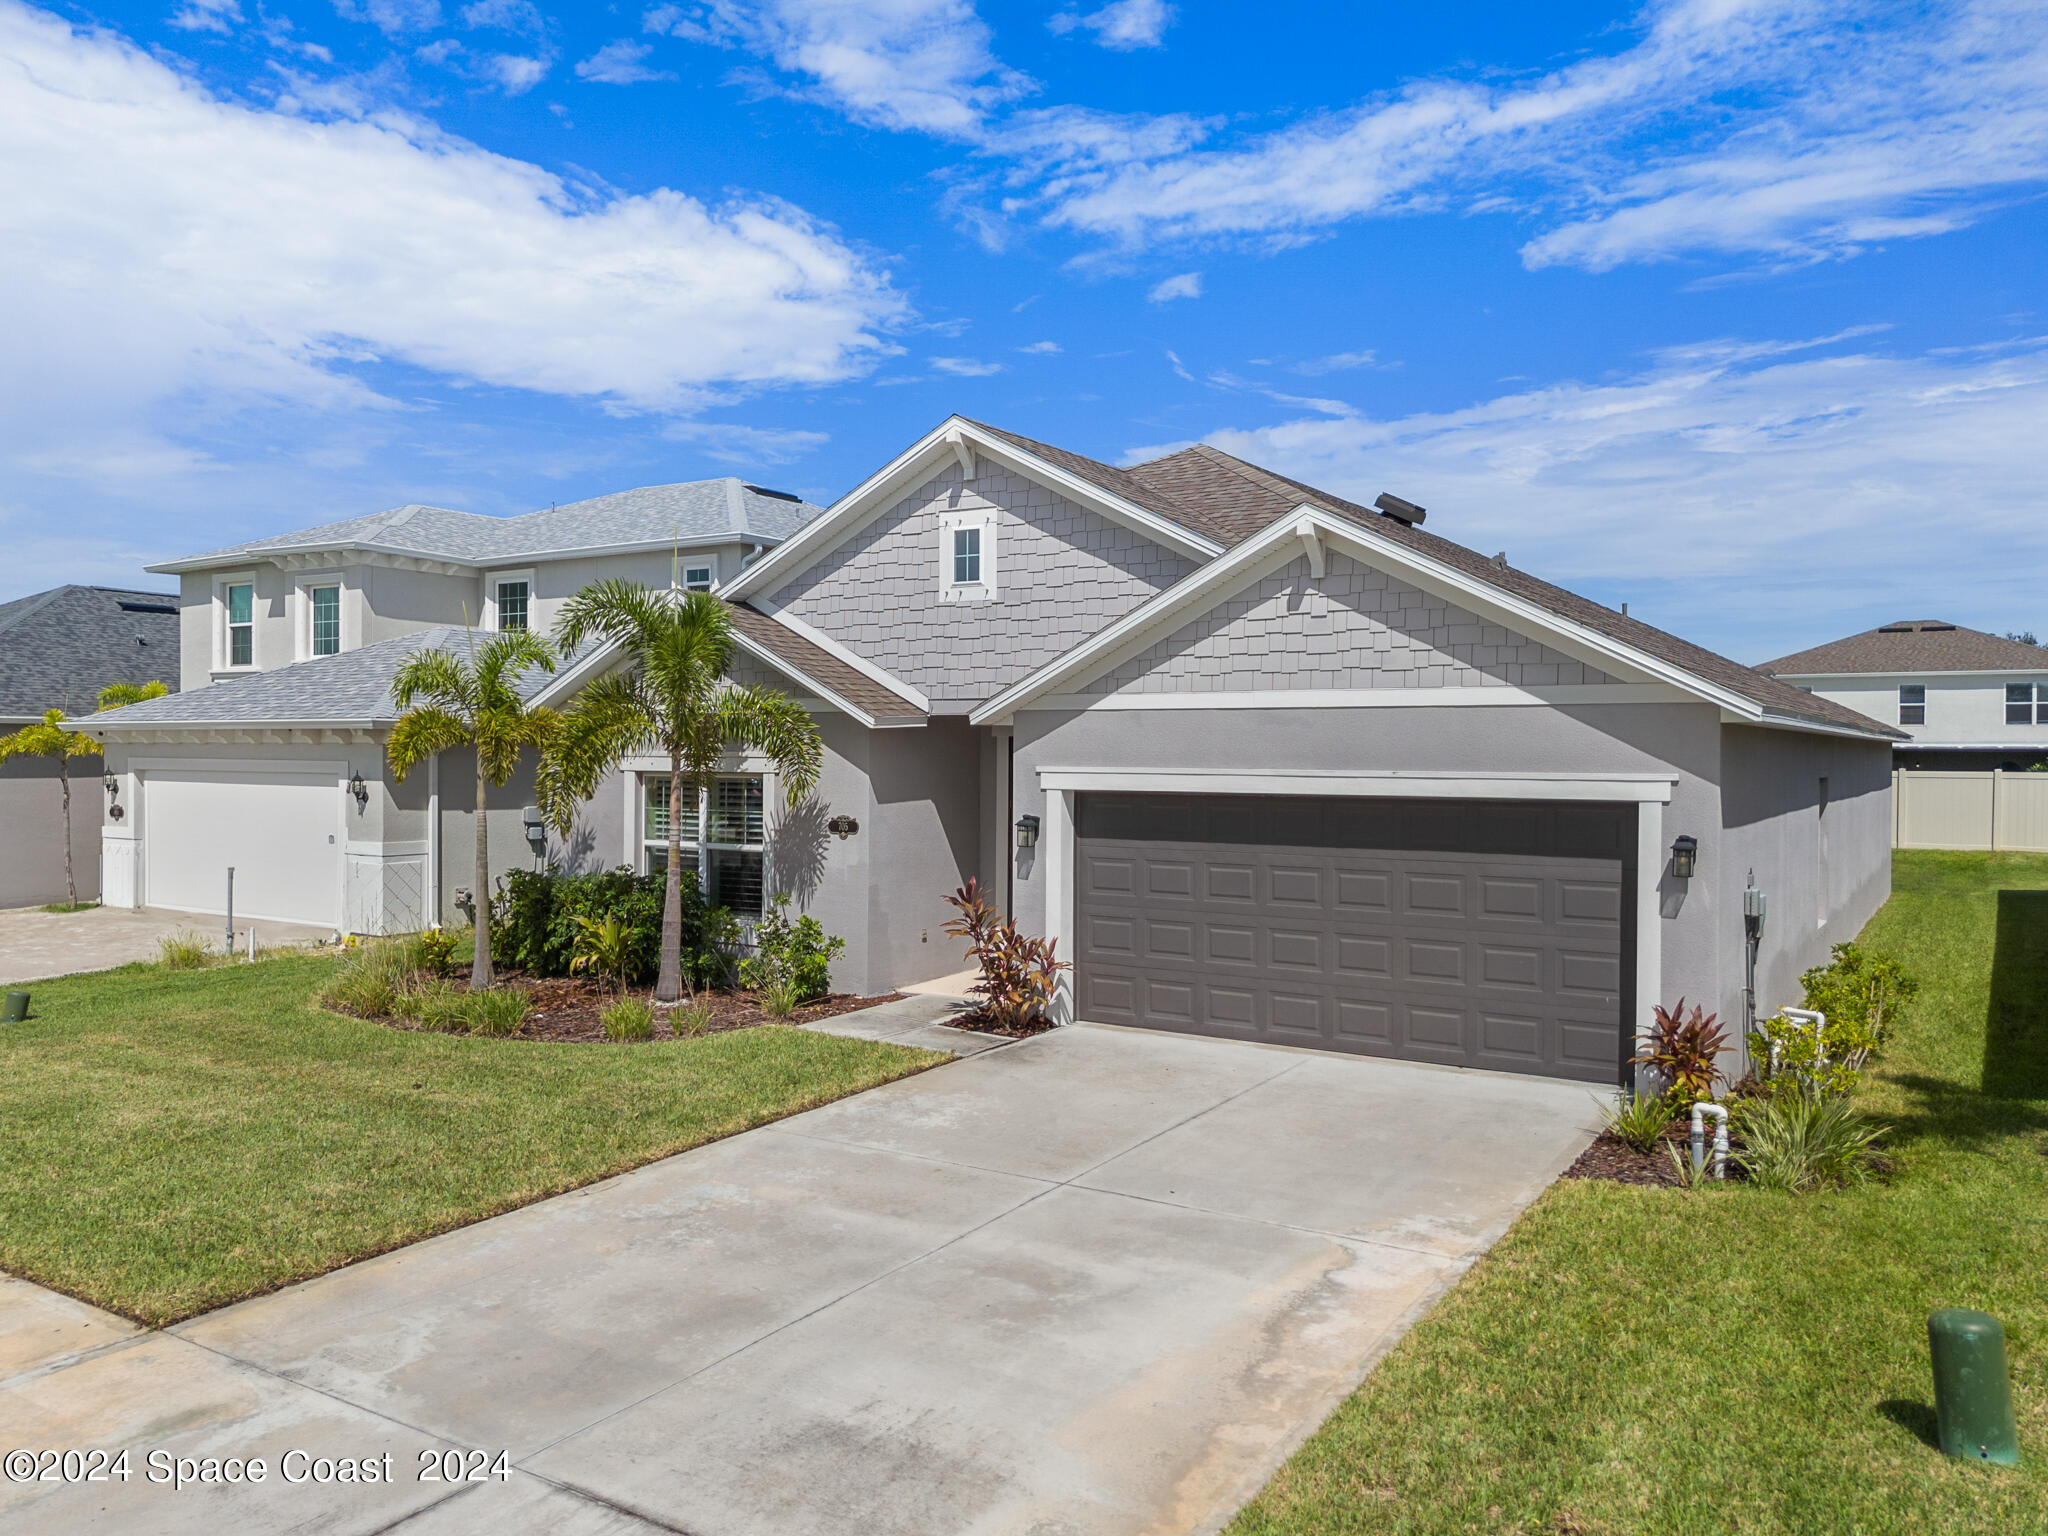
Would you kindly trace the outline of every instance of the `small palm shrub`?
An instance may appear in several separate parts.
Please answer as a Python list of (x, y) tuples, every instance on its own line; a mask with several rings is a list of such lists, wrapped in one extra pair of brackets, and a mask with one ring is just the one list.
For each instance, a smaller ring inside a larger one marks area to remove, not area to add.
[(515, 1033), (532, 1011), (531, 999), (525, 992), (510, 987), (463, 994), (463, 1014), (471, 1034), (499, 1039)]
[(1889, 1130), (1855, 1111), (1840, 1097), (1800, 1091), (1783, 1091), (1739, 1102), (1733, 1117), (1743, 1147), (1730, 1158), (1755, 1187), (1787, 1193), (1802, 1193), (1864, 1184), (1883, 1178), (1892, 1165), (1880, 1145)]
[(758, 996), (762, 1009), (775, 1018), (788, 1018), (805, 1000), (798, 983), (792, 978), (785, 977), (776, 979), (760, 989)]
[(193, 930), (180, 930), (160, 937), (158, 945), (158, 963), (166, 969), (176, 971), (201, 969), (212, 965), (216, 958), (205, 939)]
[(1599, 1106), (1606, 1131), (1636, 1151), (1648, 1153), (1660, 1142), (1677, 1113), (1675, 1106), (1665, 1097), (1636, 1094), (1624, 1090), (1612, 1107), (1604, 1103)]
[(653, 1034), (653, 1012), (649, 1003), (639, 998), (623, 997), (602, 1011), (601, 1020), (607, 1038), (617, 1042), (636, 1042), (650, 1040)]
[(962, 914), (944, 925), (945, 932), (968, 941), (968, 956), (979, 963), (981, 974), (972, 991), (983, 999), (983, 1009), (999, 1030), (1025, 1030), (1042, 1024), (1055, 994), (1059, 972), (1071, 967), (1056, 958), (1056, 940), (1024, 935), (1010, 918), (998, 914), (982, 893), (977, 879), (972, 878), (945, 901)]
[(685, 1006), (677, 1008), (671, 1015), (671, 1026), (678, 1038), (695, 1038), (708, 1033), (712, 1023), (712, 1012), (708, 1004), (700, 1001), (693, 1001)]
[(1726, 1031), (1717, 1024), (1717, 1015), (1708, 1015), (1696, 1005), (1688, 1018), (1682, 998), (1674, 1010), (1653, 1006), (1653, 1028), (1632, 1063), (1646, 1067), (1667, 1085), (1667, 1095), (1676, 1105), (1685, 1106), (1712, 1097), (1715, 1084), (1726, 1080), (1717, 1060), (1727, 1041)]
[(577, 915), (574, 919), (577, 930), (574, 952), (570, 967), (572, 974), (585, 973), (601, 977), (623, 993), (628, 975), (636, 966), (642, 945), (640, 933), (615, 913), (607, 913), (600, 917)]
[(831, 961), (846, 947), (844, 938), (828, 935), (816, 919), (805, 915), (792, 922), (788, 915), (789, 897), (786, 892), (773, 896), (754, 932), (756, 954), (741, 962), (740, 973), (743, 984), (765, 994), (781, 985), (792, 991), (797, 1005), (824, 995), (829, 989)]

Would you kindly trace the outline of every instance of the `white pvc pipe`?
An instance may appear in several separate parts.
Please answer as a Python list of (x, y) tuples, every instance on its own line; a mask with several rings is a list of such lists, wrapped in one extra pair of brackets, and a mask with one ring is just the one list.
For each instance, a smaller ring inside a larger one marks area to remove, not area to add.
[(1816, 1072), (1825, 1065), (1824, 1032), (1826, 1025), (1826, 1016), (1823, 1012), (1801, 1008), (1783, 1007), (1779, 1011), (1780, 1016), (1808, 1024), (1814, 1038), (1815, 1052), (1814, 1068)]
[(1691, 1164), (1696, 1177), (1701, 1173), (1705, 1162), (1705, 1137), (1703, 1117), (1710, 1114), (1717, 1119), (1714, 1141), (1714, 1178), (1723, 1181), (1729, 1148), (1728, 1111), (1723, 1105), (1702, 1101), (1692, 1105), (1690, 1121)]

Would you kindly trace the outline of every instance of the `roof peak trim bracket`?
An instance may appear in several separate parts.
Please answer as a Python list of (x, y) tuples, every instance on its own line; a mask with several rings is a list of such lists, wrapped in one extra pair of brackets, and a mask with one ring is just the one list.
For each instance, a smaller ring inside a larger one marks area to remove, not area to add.
[(1296, 536), (1301, 540), (1313, 580), (1320, 582), (1325, 576), (1324, 548), (1313, 518), (1304, 515), (1297, 519), (1294, 529)]
[(964, 439), (959, 428), (955, 427), (946, 432), (945, 441), (950, 445), (961, 468), (963, 484), (972, 483), (976, 476), (976, 456)]

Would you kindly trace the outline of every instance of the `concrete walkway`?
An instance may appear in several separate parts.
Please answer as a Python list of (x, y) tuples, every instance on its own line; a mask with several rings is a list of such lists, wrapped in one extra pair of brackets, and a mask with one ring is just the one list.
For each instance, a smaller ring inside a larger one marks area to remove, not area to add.
[[(0, 1525), (9, 1530), (491, 1532), (1095, 1536), (1214, 1531), (1587, 1141), (1598, 1117), (1583, 1086), (1083, 1026), (1012, 1044), (944, 1029), (945, 999), (909, 998), (826, 1027), (974, 1050), (955, 1063), (152, 1335), (25, 1285), (0, 1294), (0, 1418), (9, 1446), (132, 1449), (129, 1483), (0, 1485)], [(265, 1456), (272, 1466), (263, 1486), (169, 1488), (141, 1476), (149, 1450), (185, 1457)], [(392, 1456), (391, 1483), (283, 1482), (278, 1458)], [(453, 1447), (506, 1453), (507, 1476), (464, 1485), (418, 1481), (422, 1458)]]
[[(200, 934), (216, 948), (225, 941), (223, 918), (162, 910), (99, 907), (76, 913), (47, 913), (35, 908), (0, 909), (0, 984), (10, 985), (80, 972), (108, 969), (135, 961), (156, 959), (161, 938), (182, 930)], [(329, 936), (331, 930), (286, 923), (258, 921), (255, 926), (259, 946), (316, 942)], [(248, 922), (236, 922), (237, 947), (247, 944)]]

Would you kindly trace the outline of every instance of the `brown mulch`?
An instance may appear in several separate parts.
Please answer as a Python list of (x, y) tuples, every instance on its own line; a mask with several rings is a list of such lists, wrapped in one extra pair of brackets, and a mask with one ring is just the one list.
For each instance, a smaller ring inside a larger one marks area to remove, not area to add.
[[(601, 1013), (618, 1001), (621, 993), (585, 977), (535, 978), (500, 971), (495, 985), (526, 992), (535, 1010), (508, 1039), (562, 1043), (611, 1043), (603, 1028)], [(900, 999), (900, 992), (867, 998), (850, 994), (828, 994), (779, 1019), (761, 1006), (758, 993), (747, 988), (697, 991), (694, 1000), (709, 1005), (712, 1017), (706, 1033), (716, 1033), (768, 1024), (804, 1024)], [(687, 995), (675, 1005), (654, 1003), (654, 1040), (677, 1039), (670, 1016), (688, 1007), (693, 998)], [(652, 989), (629, 989), (625, 995), (652, 1002)], [(396, 1028), (411, 1029), (419, 1026), (395, 1017), (380, 1021)], [(459, 968), (450, 979), (459, 987), (467, 984), (467, 970)]]
[(941, 1021), (949, 1026), (1013, 1038), (1026, 1038), (1047, 1032), (1058, 1027), (1052, 1020), (1041, 1017), (1022, 1027), (1010, 1027), (999, 1023), (987, 1008), (983, 1008), (951, 1017)]
[[(1610, 1132), (1603, 1131), (1595, 1141), (1562, 1175), (1566, 1178), (1601, 1180), (1645, 1187), (1679, 1187), (1682, 1181), (1666, 1147), (1674, 1148), (1681, 1159), (1690, 1159), (1689, 1120), (1682, 1116), (1667, 1127), (1660, 1144), (1647, 1153), (1637, 1151)], [(1708, 1160), (1711, 1169), (1713, 1126), (1708, 1124)], [(1732, 1181), (1740, 1176), (1731, 1159), (1727, 1175)]]

